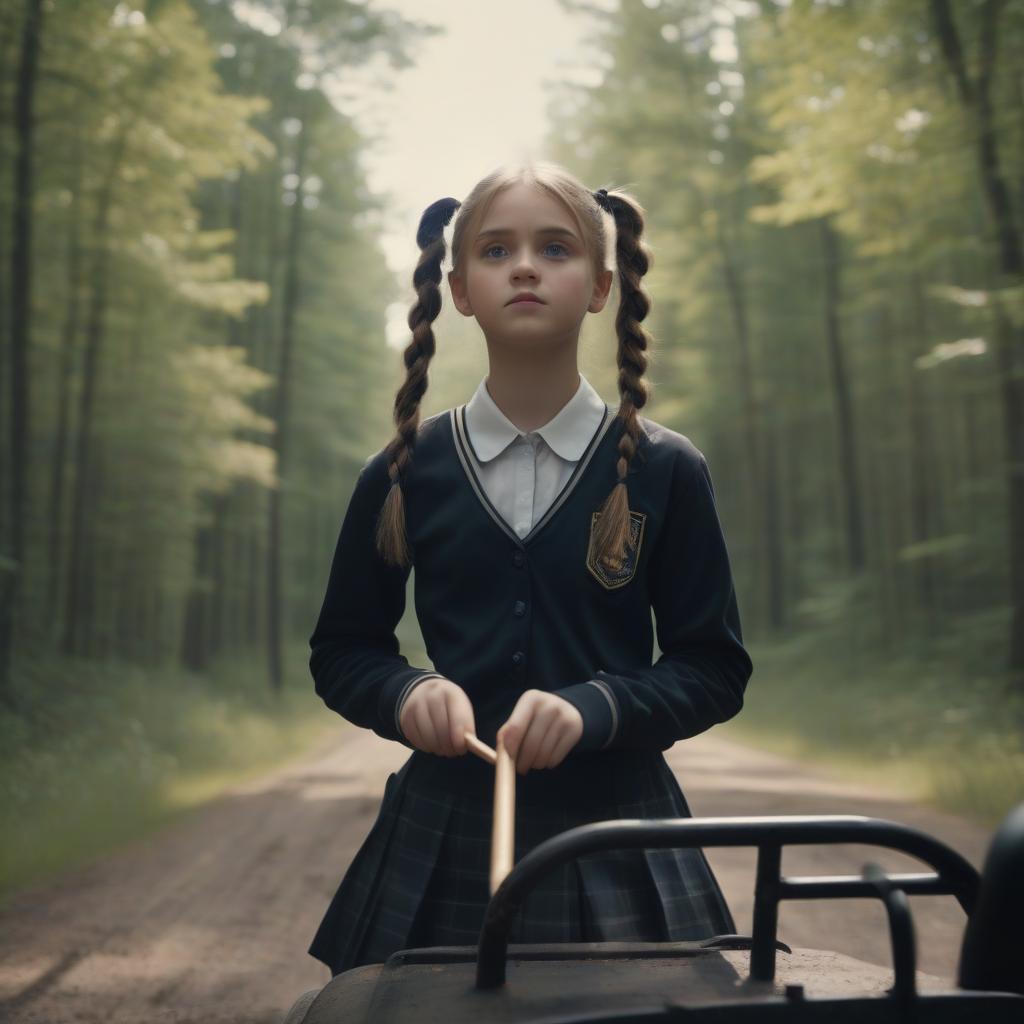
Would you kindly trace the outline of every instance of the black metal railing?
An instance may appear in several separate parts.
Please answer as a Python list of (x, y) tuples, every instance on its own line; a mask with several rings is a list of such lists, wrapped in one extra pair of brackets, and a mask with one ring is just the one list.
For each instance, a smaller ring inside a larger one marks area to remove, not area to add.
[[(980, 876), (972, 864), (948, 845), (918, 829), (888, 820), (854, 815), (798, 815), (612, 820), (577, 826), (540, 843), (515, 864), (489, 901), (478, 944), (476, 986), (484, 990), (504, 984), (510, 927), (524, 900), (539, 879), (561, 863), (598, 850), (629, 848), (668, 848), (725, 846), (756, 847), (758, 851), (750, 965), (751, 977), (760, 981), (774, 979), (777, 942), (778, 906), (782, 900), (859, 897), (881, 898), (889, 918), (896, 978), (893, 993), (899, 999), (913, 999), (915, 957), (912, 926), (904, 894), (953, 895), (969, 918), (978, 895)], [(933, 872), (887, 874), (875, 865), (866, 865), (863, 875), (798, 877), (781, 875), (781, 850), (786, 845), (860, 843), (897, 850), (916, 857), (933, 868)]]

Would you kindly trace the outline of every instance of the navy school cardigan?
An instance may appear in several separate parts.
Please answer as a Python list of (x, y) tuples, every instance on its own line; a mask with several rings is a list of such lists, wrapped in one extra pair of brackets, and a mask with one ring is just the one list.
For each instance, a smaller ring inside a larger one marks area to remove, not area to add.
[[(385, 449), (369, 457), (358, 476), (336, 545), (323, 604), (310, 641), (310, 665), (316, 692), (330, 708), (352, 723), (414, 749), (398, 728), (399, 705), (414, 684), (439, 673), (461, 686), (472, 701), (478, 738), (491, 745), (522, 692), (532, 688), (556, 693), (578, 708), (585, 722), (582, 737), (566, 758), (601, 750), (663, 750), (737, 714), (753, 665), (743, 645), (737, 600), (706, 458), (687, 437), (642, 416), (639, 446), (626, 478), (634, 547), (619, 571), (610, 572), (594, 558), (591, 539), (598, 510), (616, 482), (617, 445), (625, 424), (608, 410), (561, 492), (525, 537), (520, 538), (491, 504), (473, 469), (464, 405), (426, 418), (421, 424), (403, 484), (407, 535), (415, 569), (415, 609), (432, 669), (411, 666), (401, 651), (394, 631), (404, 612), (409, 569), (386, 565), (373, 544), (377, 518), (390, 486)], [(661, 655), (653, 665), (652, 607)]]

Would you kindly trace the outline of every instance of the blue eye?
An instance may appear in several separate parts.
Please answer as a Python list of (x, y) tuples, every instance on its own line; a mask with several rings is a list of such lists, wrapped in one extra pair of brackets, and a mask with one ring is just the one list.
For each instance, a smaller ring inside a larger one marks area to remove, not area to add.
[[(496, 243), (489, 246), (483, 250), (482, 254), (484, 258), (487, 258), (494, 249), (503, 249), (506, 247), (498, 243)], [(552, 247), (556, 247), (561, 250), (566, 254), (570, 253), (568, 249), (564, 244), (557, 242), (546, 243), (544, 249), (546, 250)]]

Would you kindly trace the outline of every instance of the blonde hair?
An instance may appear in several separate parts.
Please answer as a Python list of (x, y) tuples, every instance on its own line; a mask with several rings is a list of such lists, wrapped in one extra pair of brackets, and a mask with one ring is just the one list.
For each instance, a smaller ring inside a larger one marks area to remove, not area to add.
[(613, 572), (622, 566), (631, 537), (626, 477), (642, 431), (637, 417), (650, 395), (645, 376), (650, 336), (641, 324), (650, 309), (650, 300), (640, 281), (652, 265), (652, 252), (642, 239), (645, 210), (629, 193), (618, 189), (591, 191), (564, 168), (547, 162), (532, 162), (512, 168), (500, 166), (477, 183), (463, 202), (448, 197), (431, 204), (423, 214), (416, 237), (421, 253), (412, 278), (417, 298), (407, 317), (413, 338), (402, 354), (408, 375), (396, 394), (393, 416), (398, 431), (387, 447), (389, 473), (392, 483), (379, 516), (375, 538), (378, 551), (387, 563), (407, 567), (410, 562), (401, 482), (411, 462), (419, 421), (419, 406), (427, 387), (429, 364), (437, 349), (431, 325), (441, 310), (441, 267), (447, 250), (443, 231), (457, 209), (452, 238), (453, 270), (461, 271), (467, 232), (481, 221), (496, 196), (512, 185), (521, 183), (540, 187), (564, 204), (575, 220), (593, 261), (595, 277), (607, 263), (608, 240), (602, 208), (614, 219), (616, 239), (615, 263), (620, 280), (620, 300), (616, 318), (619, 407), (616, 415), (625, 425), (617, 447), (617, 481), (602, 505), (594, 534), (595, 555)]

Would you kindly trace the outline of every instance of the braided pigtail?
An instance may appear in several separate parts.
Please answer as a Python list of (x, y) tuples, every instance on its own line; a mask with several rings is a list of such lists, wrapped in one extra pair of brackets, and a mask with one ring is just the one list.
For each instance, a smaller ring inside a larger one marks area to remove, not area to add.
[(407, 567), (411, 562), (406, 532), (404, 503), (401, 482), (410, 463), (419, 423), (419, 406), (428, 384), (428, 366), (437, 349), (431, 325), (441, 310), (441, 268), (446, 252), (444, 229), (461, 202), (452, 198), (444, 198), (430, 205), (423, 214), (417, 233), (417, 241), (421, 254), (413, 275), (413, 284), (418, 297), (409, 314), (408, 323), (412, 331), (412, 340), (402, 354), (408, 375), (395, 397), (394, 414), (397, 434), (387, 446), (388, 468), (392, 483), (382, 507), (376, 530), (376, 548), (387, 564)]
[(618, 480), (602, 506), (594, 533), (595, 556), (612, 571), (617, 571), (625, 561), (627, 545), (631, 548), (629, 506), (626, 479), (631, 461), (637, 450), (641, 431), (637, 412), (645, 406), (649, 393), (647, 382), (642, 378), (649, 364), (645, 354), (651, 338), (641, 323), (650, 310), (650, 300), (640, 281), (651, 265), (653, 253), (641, 238), (644, 226), (643, 209), (633, 198), (621, 193), (608, 194), (607, 190), (601, 189), (593, 195), (597, 202), (614, 217), (616, 228), (616, 260), (620, 282), (620, 304), (616, 315), (618, 383), (621, 402), (617, 415), (626, 424), (618, 444), (617, 472)]

